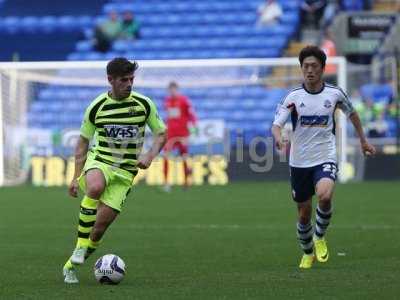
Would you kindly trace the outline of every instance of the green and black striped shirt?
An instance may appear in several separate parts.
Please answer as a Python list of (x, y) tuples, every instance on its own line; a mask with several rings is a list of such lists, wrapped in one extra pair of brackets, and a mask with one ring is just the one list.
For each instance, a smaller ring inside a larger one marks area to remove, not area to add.
[(95, 142), (90, 151), (92, 151), (96, 160), (124, 169), (134, 174), (137, 172), (137, 159), (141, 151), (144, 142), (145, 128), (147, 123), (154, 135), (165, 131), (165, 125), (158, 115), (156, 107), (150, 99), (136, 92), (132, 91), (130, 96), (121, 100), (116, 100), (110, 97), (108, 92), (102, 93), (88, 106), (81, 126), (80, 135), (89, 140), (95, 137)]

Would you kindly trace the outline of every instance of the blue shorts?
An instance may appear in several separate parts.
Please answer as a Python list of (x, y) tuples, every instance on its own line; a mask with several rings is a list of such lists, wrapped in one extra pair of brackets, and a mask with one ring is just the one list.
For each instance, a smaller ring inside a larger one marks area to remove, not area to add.
[(290, 175), (293, 199), (297, 202), (302, 202), (306, 201), (310, 198), (315, 194), (315, 187), (318, 181), (323, 178), (329, 178), (334, 181), (336, 180), (337, 168), (336, 164), (331, 162), (327, 162), (313, 167), (305, 168), (290, 167)]

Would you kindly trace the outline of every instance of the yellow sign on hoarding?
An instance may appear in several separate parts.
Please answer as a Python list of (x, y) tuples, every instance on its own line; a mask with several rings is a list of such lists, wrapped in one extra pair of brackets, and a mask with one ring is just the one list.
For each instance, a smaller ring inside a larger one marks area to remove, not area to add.
[[(57, 156), (49, 157), (38, 157), (31, 157), (31, 181), (33, 185), (40, 186), (59, 186), (68, 185), (73, 177), (74, 169), (74, 160), (72, 157), (67, 160)], [(194, 185), (201, 185), (205, 184), (216, 185), (224, 185), (228, 183), (228, 179), (227, 168), (228, 164), (225, 157), (221, 155), (205, 156), (207, 155), (195, 155), (187, 158), (187, 163), (191, 170), (189, 181)], [(163, 185), (165, 180), (163, 170), (164, 163), (162, 158), (156, 158), (148, 170), (141, 170), (134, 180), (134, 184), (138, 183), (142, 181), (149, 185)], [(184, 171), (182, 159), (173, 157), (168, 160), (169, 170), (168, 183), (172, 185), (184, 185)]]

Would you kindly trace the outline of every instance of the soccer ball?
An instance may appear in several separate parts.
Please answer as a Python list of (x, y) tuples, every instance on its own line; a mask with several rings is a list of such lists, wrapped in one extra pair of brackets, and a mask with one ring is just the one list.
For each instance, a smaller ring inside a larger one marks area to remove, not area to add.
[(108, 254), (99, 258), (96, 262), (94, 268), (94, 274), (97, 281), (103, 284), (117, 284), (121, 282), (124, 277), (125, 273), (125, 263), (121, 258), (116, 255), (112, 254)]

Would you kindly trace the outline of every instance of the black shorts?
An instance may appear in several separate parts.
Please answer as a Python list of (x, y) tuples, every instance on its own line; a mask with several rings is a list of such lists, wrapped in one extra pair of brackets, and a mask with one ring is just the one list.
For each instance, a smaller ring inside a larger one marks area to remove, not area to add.
[(337, 168), (336, 164), (331, 162), (327, 162), (316, 166), (305, 168), (290, 167), (290, 175), (293, 199), (297, 202), (303, 202), (307, 200), (312, 197), (315, 193), (315, 187), (318, 181), (322, 178), (329, 178), (334, 181), (336, 180)]

